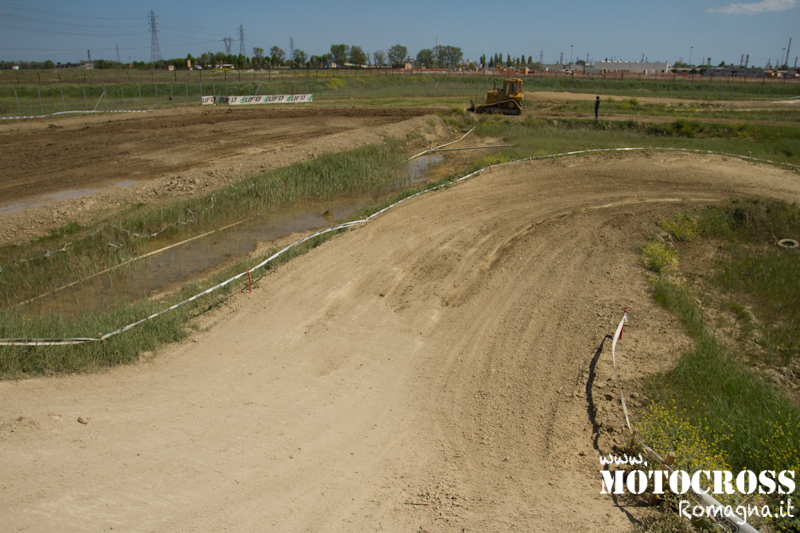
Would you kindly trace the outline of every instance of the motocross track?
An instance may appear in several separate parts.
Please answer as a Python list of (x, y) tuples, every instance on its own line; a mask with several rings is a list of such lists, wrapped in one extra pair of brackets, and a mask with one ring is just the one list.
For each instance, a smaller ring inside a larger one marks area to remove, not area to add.
[(655, 219), (736, 195), (760, 194), (800, 200), (798, 172), (716, 156), (654, 153), (577, 157), (502, 166), (455, 187), (412, 199), (362, 227), (348, 231), (264, 277), (251, 294), (238, 294), (224, 311), (201, 318), (201, 328), (183, 343), (166, 347), (138, 365), (95, 374), (0, 383), (3, 408), (0, 423), (0, 519), (3, 530), (50, 531), (429, 531), (629, 531), (643, 503), (602, 496), (598, 455), (627, 442), (610, 364), (610, 339), (625, 307), (631, 315), (617, 354), (634, 416), (645, 400), (636, 388), (642, 377), (667, 368), (687, 342), (680, 325), (652, 301), (635, 249), (655, 229)]

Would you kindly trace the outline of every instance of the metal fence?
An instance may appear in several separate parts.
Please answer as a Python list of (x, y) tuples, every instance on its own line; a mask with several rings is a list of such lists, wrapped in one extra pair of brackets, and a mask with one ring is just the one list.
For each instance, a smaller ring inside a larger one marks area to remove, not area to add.
[[(207, 73), (199, 76), (159, 80), (153, 75), (151, 80), (122, 79), (101, 83), (31, 79), (26, 83), (0, 85), (0, 116), (5, 119), (66, 113), (140, 111), (199, 105), (203, 96), (241, 96), (287, 94), (313, 94), (315, 100), (425, 98), (446, 97), (481, 100), (494, 85), (493, 80), (501, 78), (500, 74), (405, 72), (330, 71), (309, 69), (280, 74)], [(608, 95), (653, 96), (694, 99), (775, 98), (800, 97), (800, 80), (754, 78), (746, 79), (672, 75), (620, 77), (540, 73), (523, 77), (526, 91), (579, 92)]]

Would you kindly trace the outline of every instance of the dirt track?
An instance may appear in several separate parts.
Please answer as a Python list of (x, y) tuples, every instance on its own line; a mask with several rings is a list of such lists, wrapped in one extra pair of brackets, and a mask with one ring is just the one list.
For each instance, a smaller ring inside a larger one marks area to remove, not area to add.
[[(572, 158), (507, 166), (450, 189), (418, 198), (280, 268), (249, 295), (237, 295), (229, 309), (185, 343), (165, 349), (149, 362), (96, 375), (1, 383), (0, 462), (3, 471), (0, 516), (5, 530), (76, 531), (117, 529), (133, 531), (627, 531), (637, 507), (620, 508), (601, 493), (598, 454), (625, 437), (611, 381), (609, 336), (627, 306), (631, 320), (619, 349), (625, 388), (633, 391), (640, 377), (666, 367), (686, 341), (678, 324), (651, 301), (635, 247), (654, 229), (655, 218), (737, 194), (762, 194), (800, 200), (798, 173), (714, 156), (659, 154)], [(631, 400), (634, 414), (642, 398)]]

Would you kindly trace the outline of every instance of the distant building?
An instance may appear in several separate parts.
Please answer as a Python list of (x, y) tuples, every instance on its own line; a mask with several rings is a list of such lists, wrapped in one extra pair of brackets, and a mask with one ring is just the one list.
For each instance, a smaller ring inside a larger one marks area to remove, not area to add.
[(765, 71), (761, 68), (749, 68), (741, 66), (734, 66), (717, 67), (707, 66), (700, 67), (699, 71), (701, 75), (715, 77), (719, 76), (724, 77), (763, 77)]
[(621, 73), (644, 74), (665, 74), (669, 72), (669, 62), (638, 62), (616, 61), (597, 61), (592, 68), (587, 68), (587, 72), (596, 73)]

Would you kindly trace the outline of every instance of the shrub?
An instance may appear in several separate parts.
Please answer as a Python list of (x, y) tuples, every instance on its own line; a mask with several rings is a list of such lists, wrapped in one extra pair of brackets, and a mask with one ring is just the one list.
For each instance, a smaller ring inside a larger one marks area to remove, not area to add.
[(640, 249), (640, 254), (645, 268), (659, 274), (667, 272), (677, 267), (679, 260), (677, 252), (669, 248), (663, 241), (653, 238), (644, 244)]

